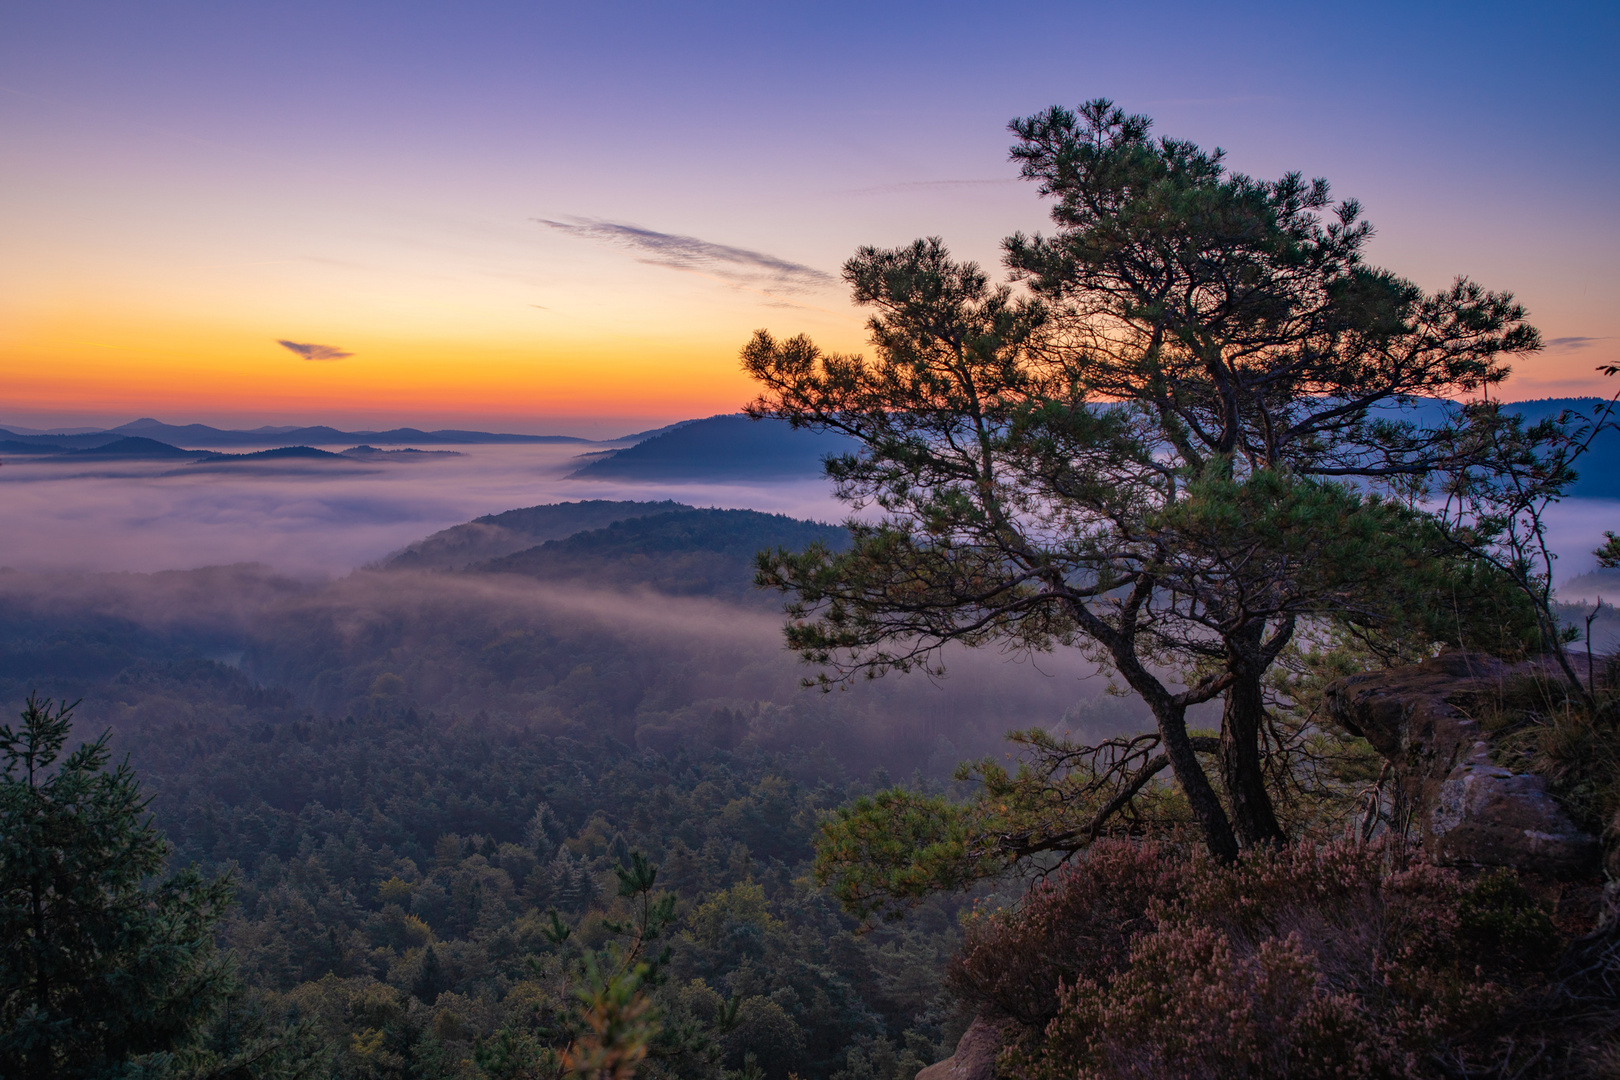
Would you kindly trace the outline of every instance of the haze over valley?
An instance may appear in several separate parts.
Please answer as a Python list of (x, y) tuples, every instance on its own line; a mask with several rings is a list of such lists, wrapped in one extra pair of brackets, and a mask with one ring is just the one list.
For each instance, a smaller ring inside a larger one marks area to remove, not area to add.
[[(371, 458), (237, 460), (224, 469), (199, 459), (99, 458), (58, 454), (0, 455), (0, 487), (15, 511), (0, 522), (0, 564), (21, 570), (160, 570), (254, 561), (293, 575), (338, 575), (376, 560), (430, 533), (482, 516), (540, 503), (600, 499), (678, 499), (694, 505), (753, 509), (819, 520), (838, 520), (843, 513), (819, 475), (818, 447), (798, 448), (776, 472), (761, 472), (755, 460), (729, 470), (712, 461), (688, 462), (684, 474), (647, 476), (589, 472), (595, 445), (582, 441), (535, 444), (426, 444), (433, 450), (451, 450), (461, 456), (402, 461)], [(339, 452), (355, 446), (347, 440), (316, 448)]]
[[(848, 441), (727, 414), (596, 444), (584, 439), (503, 441), (493, 433), (452, 433), (426, 440), (417, 428), (383, 441), (375, 433), (287, 428), (296, 434), (346, 437), (308, 444), (335, 457), (262, 456), (287, 444), (285, 435), (212, 431), (212, 436), (179, 425), (155, 432), (197, 448), (194, 454), (97, 453), (126, 433), (58, 437), (76, 444), (70, 450), (38, 431), (24, 454), (0, 452), (0, 488), (15, 511), (0, 520), (0, 564), (19, 570), (153, 571), (252, 562), (295, 576), (334, 576), (374, 562), (426, 535), (483, 516), (531, 505), (596, 499), (675, 500), (698, 506), (756, 510), (821, 521), (840, 521), (847, 512), (821, 473), (821, 457), (848, 449)], [(1559, 582), (1586, 574), (1596, 566), (1588, 554), (1615, 520), (1613, 487), (1620, 483), (1620, 437), (1610, 431), (1584, 466), (1573, 494), (1548, 512)], [(1573, 398), (1561, 403), (1530, 402), (1529, 415), (1538, 419), (1553, 406), (1590, 406)], [(388, 443), (356, 456), (355, 437)]]

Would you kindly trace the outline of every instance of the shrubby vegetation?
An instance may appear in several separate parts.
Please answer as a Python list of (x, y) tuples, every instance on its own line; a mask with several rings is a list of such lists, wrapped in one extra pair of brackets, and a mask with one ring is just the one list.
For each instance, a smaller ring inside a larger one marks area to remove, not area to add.
[(1612, 1067), (1613, 1058), (1593, 1060), (1593, 1037), (1611, 1033), (1618, 1005), (1591, 1008), (1577, 973), (1560, 969), (1559, 935), (1552, 922), (1509, 870), (1463, 880), (1454, 871), (1432, 867), (1396, 842), (1365, 844), (1341, 840), (1254, 851), (1230, 867), (1162, 844), (1101, 841), (1084, 859), (1033, 888), (1018, 909), (972, 918), (949, 980), (961, 995), (1014, 1020), (1017, 1026), (1005, 1062), (1013, 1075), (1104, 1077), (1394, 1077), (1568, 1074), (1579, 1066)]

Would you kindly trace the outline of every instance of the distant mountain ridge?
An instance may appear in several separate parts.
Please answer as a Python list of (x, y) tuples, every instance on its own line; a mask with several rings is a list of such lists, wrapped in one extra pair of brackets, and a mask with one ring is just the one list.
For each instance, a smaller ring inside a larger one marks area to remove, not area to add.
[(345, 431), (324, 425), (279, 429), (262, 428), (255, 431), (223, 430), (200, 424), (170, 425), (147, 417), (111, 430), (200, 446), (241, 446), (262, 445), (268, 441), (303, 444), (363, 442), (373, 445), (434, 444), (546, 444), (569, 443), (588, 444), (593, 440), (561, 435), (527, 435), (446, 429), (429, 431), (412, 428), (398, 428), (385, 431)]
[(820, 477), (825, 456), (856, 452), (859, 444), (844, 435), (793, 428), (781, 420), (752, 420), (738, 413), (684, 423), (605, 456), (597, 456), (570, 475), (580, 479), (672, 481), (712, 480), (720, 482)]
[(206, 456), (206, 452), (190, 451), (164, 442), (141, 436), (126, 436), (96, 447), (64, 451), (58, 456), (76, 461), (136, 460), (194, 460)]
[(262, 447), (269, 443), (306, 444), (368, 443), (374, 446), (416, 444), (443, 445), (516, 444), (560, 444), (605, 445), (640, 439), (669, 429), (663, 428), (609, 440), (594, 440), (564, 435), (531, 435), (451, 429), (427, 431), (410, 427), (379, 431), (345, 431), (328, 426), (266, 426), (250, 430), (220, 429), (202, 424), (173, 425), (150, 418), (143, 418), (101, 431), (76, 430), (70, 433), (53, 433), (0, 427), (0, 451), (11, 445), (71, 450), (96, 448), (125, 437), (141, 437), (175, 445), (216, 448)]
[(210, 449), (187, 449), (143, 436), (123, 436), (101, 444), (84, 448), (66, 448), (60, 445), (46, 446), (0, 439), (0, 453), (52, 463), (80, 464), (114, 462), (171, 461), (199, 469), (230, 466), (239, 463), (287, 461), (340, 462), (419, 461), (433, 458), (462, 456), (459, 452), (443, 450), (424, 451), (412, 448), (389, 450), (363, 445), (336, 452), (303, 445), (282, 446), (268, 449), (235, 453)]
[[(819, 478), (826, 457), (858, 451), (856, 441), (835, 433), (795, 429), (782, 420), (753, 421), (738, 413), (687, 421), (602, 442), (567, 436), (544, 436), (404, 428), (383, 432), (346, 432), (330, 427), (263, 427), (249, 431), (228, 431), (199, 424), (171, 425), (147, 418), (98, 433), (25, 434), (0, 427), (0, 455), (74, 461), (201, 457), (230, 448), (258, 448), (278, 443), (277, 456), (298, 457), (288, 447), (361, 443), (345, 455), (358, 461), (419, 460), (431, 453), (393, 455), (379, 447), (416, 443), (430, 446), (509, 443), (562, 444), (604, 448), (581, 454), (573, 479), (665, 483), (691, 482), (748, 483)], [(1579, 478), (1568, 495), (1575, 498), (1620, 499), (1620, 432), (1606, 430), (1576, 467)], [(1507, 404), (1507, 408), (1532, 423), (1570, 409), (1590, 415), (1603, 405), (1603, 398), (1543, 398)], [(1446, 402), (1419, 399), (1407, 405), (1380, 407), (1378, 414), (1391, 419), (1409, 419), (1421, 425), (1436, 423)]]
[[(624, 449), (588, 455), (589, 460), (570, 475), (577, 479), (667, 482), (751, 482), (821, 477), (824, 457), (858, 451), (856, 441), (834, 433), (792, 429), (785, 421), (755, 421), (734, 413), (675, 426)], [(1578, 477), (1568, 497), (1620, 499), (1620, 432), (1609, 430), (1600, 435), (1591, 452), (1575, 463)], [(1510, 403), (1505, 408), (1532, 423), (1572, 410), (1590, 416), (1603, 406), (1604, 398), (1559, 398)], [(1440, 422), (1444, 401), (1419, 399), (1403, 407), (1390, 406), (1379, 409), (1377, 414), (1391, 420), (1409, 420), (1423, 426)]]

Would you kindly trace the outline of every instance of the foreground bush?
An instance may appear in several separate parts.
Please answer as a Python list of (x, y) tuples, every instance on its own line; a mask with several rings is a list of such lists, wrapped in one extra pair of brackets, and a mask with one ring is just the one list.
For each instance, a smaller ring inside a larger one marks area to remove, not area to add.
[(1599, 937), (1567, 942), (1517, 878), (1502, 870), (1466, 880), (1392, 845), (1308, 844), (1250, 853), (1232, 867), (1166, 844), (1109, 841), (1031, 890), (1019, 909), (971, 918), (963, 948), (947, 976), (957, 994), (993, 1016), (1016, 1022), (999, 1068), (1006, 1075), (1072, 1080), (1250, 1077), (1339, 1078), (1608, 1075), (1616, 1056), (1620, 1001), (1580, 990), (1597, 984), (1620, 985), (1620, 952)]

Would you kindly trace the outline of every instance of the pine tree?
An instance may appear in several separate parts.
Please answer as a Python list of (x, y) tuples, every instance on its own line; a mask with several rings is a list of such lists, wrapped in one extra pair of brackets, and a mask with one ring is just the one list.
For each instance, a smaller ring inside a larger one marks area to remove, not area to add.
[(548, 804), (540, 802), (525, 829), (525, 840), (541, 862), (549, 860), (556, 851), (559, 841), (565, 834), (565, 830)]
[(432, 1005), (446, 986), (445, 974), (433, 946), (429, 943), (424, 952), (419, 973), (413, 984), (412, 993), (419, 1000), (428, 1005)]
[[(1362, 261), (1370, 231), (1354, 201), (1331, 202), (1328, 185), (1292, 174), (1268, 183), (1228, 171), (1222, 153), (1148, 135), (1151, 122), (1099, 101), (1014, 122), (1014, 157), (1053, 202), (1054, 237), (1009, 237), (1006, 267), (1030, 288), (1022, 297), (929, 238), (898, 249), (860, 248), (843, 269), (855, 302), (871, 308), (872, 358), (823, 352), (803, 335), (779, 341), (763, 330), (743, 349), (743, 367), (762, 387), (748, 414), (852, 437), (861, 450), (826, 461), (838, 498), (864, 513), (851, 521), (852, 546), (764, 554), (758, 582), (793, 594), (786, 641), (833, 680), (920, 667), (938, 670), (946, 646), (1076, 647), (1118, 675), (1152, 710), (1157, 730), (1146, 738), (1071, 753), (1099, 765), (1086, 818), (1061, 834), (1089, 838), (1168, 768), (1217, 858), (1286, 839), (1268, 788), (1267, 749), (1275, 746), (1265, 678), (1303, 623), (1337, 619), (1377, 625), (1420, 615), (1387, 575), (1408, 562), (1436, 579), (1477, 569), (1417, 506), (1428, 484), (1469, 470), (1500, 476), (1505, 463), (1486, 437), (1498, 421), (1487, 402), (1420, 409), (1419, 401), (1474, 397), (1507, 376), (1506, 358), (1539, 349), (1539, 337), (1511, 296), (1462, 280), (1434, 295)], [(1206, 745), (1188, 724), (1188, 708), (1224, 698), (1220, 736)]]
[(193, 1048), (231, 988), (230, 968), (214, 949), (213, 930), (231, 898), (232, 884), (223, 877), (207, 880), (191, 868), (157, 881), (171, 848), (151, 823), (137, 780), (126, 761), (109, 770), (108, 734), (61, 757), (72, 723), (72, 706), (29, 698), (17, 729), (0, 725), (0, 1034), (0, 1076), (66, 1078), (164, 1074)]

